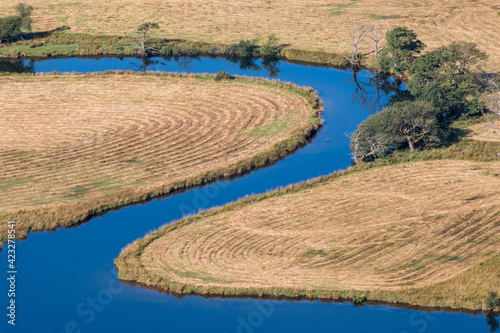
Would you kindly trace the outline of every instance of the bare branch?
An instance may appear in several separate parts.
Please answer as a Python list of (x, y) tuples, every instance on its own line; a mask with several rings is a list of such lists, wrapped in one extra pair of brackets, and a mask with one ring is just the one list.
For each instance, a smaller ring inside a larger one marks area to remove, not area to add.
[(352, 66), (359, 66), (359, 59), (358, 52), (363, 44), (370, 30), (370, 26), (366, 24), (359, 23), (353, 28), (352, 28), (349, 34), (350, 38), (351, 52), (350, 58), (346, 58)]

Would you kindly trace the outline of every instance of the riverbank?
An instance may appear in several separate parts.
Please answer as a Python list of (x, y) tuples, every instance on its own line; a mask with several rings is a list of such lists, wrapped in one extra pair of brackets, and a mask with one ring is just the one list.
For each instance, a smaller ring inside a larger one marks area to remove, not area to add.
[(479, 310), (485, 308), (484, 301), (489, 290), (497, 289), (500, 270), (498, 250), (499, 182), (500, 165), (496, 153), (500, 148), (498, 143), (464, 139), (449, 148), (412, 154), (404, 153), (273, 192), (243, 199), (235, 203), (207, 211), (161, 228), (128, 246), (115, 261), (121, 280), (138, 282), (157, 289), (183, 294), (247, 296), (279, 296), (330, 299), (372, 300), (421, 306)]
[[(398, 26), (409, 26), (432, 50), (454, 41), (477, 42), (479, 48), (489, 54), (492, 67), (498, 71), (500, 60), (500, 42), (494, 37), (499, 34), (500, 22), (498, 3), (494, 0), (472, 1), (467, 0), (414, 2), (409, 5), (406, 1), (398, 0), (391, 2), (379, 0), (330, 1), (322, 0), (315, 2), (296, 0), (285, 2), (271, 2), (264, 0), (257, 0), (250, 3), (240, 0), (230, 2), (219, 0), (211, 0), (201, 3), (192, 0), (180, 3), (171, 1), (159, 2), (148, 0), (138, 0), (131, 2), (116, 0), (105, 2), (93, 0), (50, 2), (35, 0), (27, 3), (33, 5), (33, 25), (35, 31), (49, 31), (65, 26), (72, 32), (96, 36), (103, 35), (123, 36), (133, 31), (141, 24), (148, 21), (158, 22), (159, 26), (156, 37), (175, 40), (179, 39), (207, 43), (237, 43), (241, 39), (253, 39), (260, 36), (261, 42), (270, 34), (275, 34), (283, 43), (299, 50), (308, 50), (333, 54), (342, 54), (350, 50), (350, 31), (358, 23), (379, 24), (384, 32)], [(5, 16), (13, 14), (17, 0), (4, 0), (0, 5), (0, 10)], [(363, 54), (373, 52), (373, 43), (367, 41), (360, 50)]]
[[(217, 81), (215, 75), (157, 73), (137, 74), (132, 71), (110, 71), (98, 74), (83, 74), (5, 75), (0, 77), (0, 85), (9, 85), (5, 90), (5, 119), (0, 126), (5, 126), (4, 132), (9, 133), (0, 143), (3, 158), (1, 188), (0, 221), (16, 220), (18, 237), (26, 236), (29, 231), (46, 230), (74, 225), (111, 209), (143, 201), (181, 189), (240, 174), (274, 163), (306, 143), (321, 125), (322, 103), (314, 90), (288, 83), (243, 77), (223, 77)], [(3, 241), (8, 233), (2, 232)]]
[[(138, 51), (131, 47), (129, 39), (125, 37), (100, 35), (78, 34), (62, 31), (27, 34), (25, 40), (0, 45), (0, 58), (12, 59), (35, 58), (67, 57), (76, 56), (138, 56)], [(211, 42), (213, 43), (177, 39), (173, 40), (157, 38), (151, 41), (156, 50), (151, 55), (168, 57), (194, 57), (201, 56), (234, 58), (238, 56), (235, 52), (234, 44)], [(281, 49), (279, 58), (286, 60), (308, 63), (317, 65), (341, 67), (348, 65), (344, 55), (328, 52), (296, 49), (290, 46), (286, 46)], [(370, 66), (370, 62), (365, 60), (364, 65)]]

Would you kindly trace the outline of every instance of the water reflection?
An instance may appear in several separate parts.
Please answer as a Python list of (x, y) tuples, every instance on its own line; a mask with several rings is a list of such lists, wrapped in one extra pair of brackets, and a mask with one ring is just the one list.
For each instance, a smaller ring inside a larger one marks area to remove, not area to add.
[(498, 321), (493, 312), (489, 312), (486, 316), (486, 322), (489, 327), (491, 333), (496, 332), (500, 327), (500, 325)]
[[(381, 110), (386, 106), (398, 101), (411, 99), (411, 94), (405, 90), (403, 82), (399, 80), (395, 80), (387, 74), (377, 73), (368, 76), (364, 74), (364, 72), (358, 69), (352, 70), (352, 77), (351, 77), (345, 81), (354, 87), (354, 90), (351, 97), (353, 105), (356, 103), (360, 103), (365, 109), (372, 113), (375, 113)], [(386, 96), (390, 96), (388, 101)]]
[(3, 60), (1, 61), (0, 62), (0, 73), (34, 73), (34, 60), (27, 61), (19, 60)]

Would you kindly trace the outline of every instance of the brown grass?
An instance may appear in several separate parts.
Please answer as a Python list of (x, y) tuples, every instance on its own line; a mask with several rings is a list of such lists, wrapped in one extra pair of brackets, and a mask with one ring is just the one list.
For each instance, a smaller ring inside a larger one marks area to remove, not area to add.
[[(468, 127), (471, 132), (468, 136), (472, 139), (482, 141), (500, 142), (500, 134), (494, 128), (490, 122), (484, 122)], [(500, 128), (500, 119), (495, 122), (497, 128)]]
[[(382, 24), (386, 30), (399, 25), (412, 27), (429, 47), (435, 48), (453, 41), (474, 41), (491, 56), (492, 65), (496, 70), (500, 70), (500, 42), (497, 37), (500, 32), (500, 6), (497, 0), (428, 0), (424, 1), (344, 0), (301, 0), (277, 1), (257, 0), (253, 1), (197, 0), (114, 0), (110, 1), (88, 0), (33, 0), (28, 2), (35, 7), (34, 26), (37, 30), (48, 30), (64, 25), (70, 26), (73, 32), (120, 35), (133, 31), (141, 22), (154, 21), (161, 23), (160, 37), (181, 38), (209, 42), (233, 42), (237, 40), (276, 33), (284, 43), (291, 44), (294, 48), (341, 53), (345, 52), (349, 29), (358, 22), (376, 22)], [(19, 0), (3, 0), (0, 5), (0, 13), (13, 13), (12, 7)]]
[(30, 229), (37, 230), (76, 223), (100, 211), (163, 194), (178, 188), (199, 184), (219, 177), (243, 172), (277, 160), (295, 148), (319, 126), (321, 109), (315, 92), (308, 88), (258, 79), (237, 78), (231, 81), (214, 81), (211, 75), (129, 75), (111, 74), (89, 75), (50, 75), (8, 76), (0, 77), (0, 89), (2, 96), (0, 107), (0, 203), (1, 235), (6, 236), (6, 220), (17, 220), (18, 234), (25, 235)]
[(359, 172), (349, 171), (267, 194), (247, 199), (185, 219), (156, 231), (126, 248), (115, 262), (121, 278), (179, 292), (193, 292), (220, 294), (254, 294), (303, 296), (331, 298), (354, 296), (353, 290), (366, 292), (367, 298), (422, 305), (480, 309), (488, 290), (498, 288), (500, 265), (490, 265), (487, 273), (481, 272), (481, 264), (500, 254), (500, 162), (447, 161), (443, 160), (400, 164)]

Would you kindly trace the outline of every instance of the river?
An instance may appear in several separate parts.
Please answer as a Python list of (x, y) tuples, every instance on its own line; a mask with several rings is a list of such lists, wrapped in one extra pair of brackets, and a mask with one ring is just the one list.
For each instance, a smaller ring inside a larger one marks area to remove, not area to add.
[[(232, 74), (275, 78), (314, 88), (325, 103), (323, 116), (324, 126), (312, 141), (292, 155), (273, 165), (232, 180), (222, 181), (145, 203), (113, 211), (76, 227), (49, 232), (31, 232), (27, 239), (17, 242), (16, 327), (9, 326), (4, 313), (0, 325), (0, 332), (244, 332), (395, 332), (399, 333), (464, 332), (489, 332), (495, 325), (495, 319), (484, 315), (459, 312), (422, 310), (379, 304), (367, 304), (358, 308), (347, 302), (327, 302), (303, 300), (272, 300), (205, 298), (198, 296), (178, 297), (119, 282), (113, 262), (123, 247), (164, 224), (181, 218), (183, 214), (234, 201), (246, 195), (262, 193), (272, 189), (303, 181), (350, 167), (349, 140), (345, 134), (354, 131), (359, 123), (385, 105), (390, 99), (404, 92), (404, 84), (364, 71), (358, 72), (277, 61), (232, 61), (224, 59), (200, 58), (163, 59), (155, 58), (144, 61), (134, 58), (107, 58), (97, 59), (61, 58), (34, 61), (24, 60), (0, 63), (0, 70), (19, 72), (90, 72), (120, 69), (206, 73), (226, 71)], [(7, 273), (7, 257), (5, 246), (0, 258)], [(5, 277), (0, 284), (0, 288), (5, 295), (9, 287)], [(3, 302), (5, 314), (8, 305), (5, 297)]]

